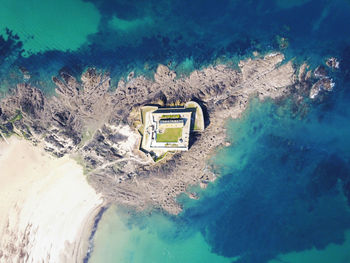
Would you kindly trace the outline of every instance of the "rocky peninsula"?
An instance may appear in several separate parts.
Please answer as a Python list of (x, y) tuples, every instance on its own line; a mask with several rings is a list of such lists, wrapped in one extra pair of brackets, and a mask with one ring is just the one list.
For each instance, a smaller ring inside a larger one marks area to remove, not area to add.
[[(222, 65), (213, 66), (198, 70), (185, 77), (177, 77), (176, 73), (163, 65), (159, 65), (153, 79), (130, 74), (128, 78), (120, 80), (115, 90), (112, 91), (109, 74), (92, 68), (87, 69), (78, 80), (65, 71), (61, 71), (53, 80), (57, 87), (55, 96), (47, 97), (38, 88), (25, 84), (18, 84), (12, 94), (0, 101), (0, 127), (1, 137), (5, 140), (13, 134), (24, 138), (58, 158), (71, 157), (83, 166), (88, 182), (103, 200), (103, 204), (115, 203), (132, 207), (138, 210), (142, 210), (158, 208), (175, 215), (181, 212), (181, 205), (175, 200), (182, 192), (193, 198), (197, 198), (196, 193), (189, 192), (189, 186), (198, 185), (204, 188), (218, 176), (208, 164), (208, 158), (216, 151), (227, 144), (225, 126), (227, 119), (240, 117), (248, 105), (250, 98), (257, 97), (262, 100), (268, 98), (276, 100), (289, 96), (297, 103), (302, 103), (304, 98), (314, 99), (318, 96), (331, 90), (333, 86), (331, 79), (326, 76), (326, 69), (321, 67), (314, 71), (310, 70), (307, 64), (297, 65), (290, 61), (286, 61), (282, 53), (273, 53), (265, 56), (257, 56), (240, 62), (237, 69)], [(139, 150), (141, 137), (138, 131), (141, 116), (139, 109), (146, 104), (169, 105), (180, 105), (192, 100), (197, 102), (203, 107), (205, 118), (205, 127), (204, 131), (191, 134), (189, 151), (171, 153), (161, 161), (156, 163), (148, 156)]]

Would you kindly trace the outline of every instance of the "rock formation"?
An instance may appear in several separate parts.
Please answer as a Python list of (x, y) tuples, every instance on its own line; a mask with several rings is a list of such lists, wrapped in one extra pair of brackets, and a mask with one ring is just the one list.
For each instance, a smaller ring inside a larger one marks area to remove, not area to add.
[[(314, 97), (322, 89), (328, 91), (327, 76), (320, 76), (320, 70), (312, 74), (305, 63), (298, 68), (290, 61), (285, 63), (283, 54), (275, 53), (264, 57), (245, 60), (239, 63), (239, 71), (223, 65), (214, 66), (192, 72), (188, 77), (176, 78), (176, 73), (161, 64), (158, 68), (152, 81), (142, 76), (134, 77), (132, 73), (126, 81), (120, 80), (114, 93), (110, 91), (110, 76), (90, 67), (82, 76), (80, 82), (64, 71), (52, 79), (57, 86), (56, 95), (47, 99), (39, 89), (25, 84), (19, 84), (12, 94), (1, 101), (0, 108), (0, 133), (5, 137), (15, 133), (43, 146), (46, 150), (59, 157), (70, 154), (76, 158), (85, 168), (90, 183), (108, 201), (132, 206), (138, 209), (160, 208), (174, 215), (182, 210), (176, 199), (179, 194), (187, 191), (188, 186), (199, 184), (204, 187), (216, 177), (207, 161), (208, 157), (219, 147), (224, 146), (226, 140), (225, 125), (226, 119), (239, 117), (246, 108), (250, 97), (257, 96), (261, 99), (269, 98), (276, 99), (293, 94), (297, 97), (306, 96)], [(203, 132), (192, 135), (190, 151), (172, 154), (159, 163), (154, 163), (144, 154), (138, 150), (140, 137), (135, 126), (140, 116), (138, 110), (140, 106), (153, 103), (170, 104), (176, 102), (184, 102), (195, 99), (206, 109), (206, 128)], [(196, 193), (189, 193), (193, 198)]]

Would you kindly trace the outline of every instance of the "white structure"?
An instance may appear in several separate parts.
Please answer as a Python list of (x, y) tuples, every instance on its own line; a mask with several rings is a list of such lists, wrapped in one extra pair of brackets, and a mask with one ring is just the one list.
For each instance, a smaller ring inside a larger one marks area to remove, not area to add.
[(191, 126), (195, 115), (195, 109), (191, 108), (178, 107), (164, 108), (160, 108), (152, 106), (145, 106), (142, 110), (144, 129), (141, 148), (149, 152), (153, 152), (158, 156), (168, 151), (188, 151)]

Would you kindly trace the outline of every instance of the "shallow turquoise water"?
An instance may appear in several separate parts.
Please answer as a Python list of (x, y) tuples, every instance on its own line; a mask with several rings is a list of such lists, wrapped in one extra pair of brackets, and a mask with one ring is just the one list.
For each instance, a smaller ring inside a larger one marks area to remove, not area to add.
[(36, 0), (19, 1), (5, 0), (1, 0), (0, 3), (0, 22), (1, 34), (6, 35), (5, 29), (11, 30), (13, 33), (18, 35), (23, 44), (24, 56), (50, 50), (60, 50), (58, 51), (76, 50), (87, 41), (87, 35), (97, 33), (100, 17), (100, 13), (92, 4), (81, 1), (60, 1), (48, 0), (44, 1)]
[(228, 263), (235, 259), (230, 259), (214, 254), (202, 235), (199, 231), (193, 232), (177, 232), (178, 226), (172, 220), (160, 215), (151, 215), (145, 222), (141, 219), (143, 226), (134, 226), (127, 223), (125, 215), (114, 207), (109, 209), (103, 217), (98, 231), (95, 237), (95, 245), (94, 252), (88, 262), (132, 262), (136, 263), (149, 262), (170, 262), (174, 263), (179, 262), (209, 262)]
[[(50, 78), (63, 68), (78, 77), (88, 65), (111, 71), (113, 85), (130, 71), (151, 76), (159, 63), (167, 64), (179, 74), (188, 74), (195, 69), (218, 63), (226, 63), (235, 67), (239, 60), (251, 56), (252, 52), (282, 51), (297, 63), (306, 61), (313, 67), (324, 62), (328, 56), (337, 56), (341, 62), (340, 70), (329, 72), (336, 82), (335, 90), (321, 101), (313, 102), (307, 101), (298, 107), (288, 100), (277, 105), (270, 101), (260, 102), (253, 100), (249, 109), (241, 119), (227, 122), (228, 136), (233, 145), (221, 150), (211, 159), (211, 166), (222, 176), (205, 191), (200, 191), (201, 199), (197, 202), (182, 196), (178, 198), (186, 208), (178, 218), (155, 213), (148, 215), (129, 213), (122, 208), (111, 208), (102, 217), (95, 236), (94, 249), (88, 262), (242, 262), (246, 263), (305, 262), (330, 262), (341, 263), (349, 261), (350, 191), (350, 111), (348, 106), (350, 102), (350, 0), (267, 0), (263, 1), (229, 0), (216, 1), (204, 0), (183, 1), (97, 0), (44, 1), (32, 0), (0, 1), (0, 96), (4, 96), (19, 82), (25, 82), (38, 86), (48, 94), (53, 94), (55, 88)], [(287, 39), (288, 47), (281, 47), (278, 40), (282, 37)]]

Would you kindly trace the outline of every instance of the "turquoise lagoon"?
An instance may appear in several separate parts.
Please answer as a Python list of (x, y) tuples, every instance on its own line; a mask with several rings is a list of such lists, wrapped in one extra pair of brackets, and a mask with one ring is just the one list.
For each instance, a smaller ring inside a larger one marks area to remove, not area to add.
[[(252, 56), (253, 50), (262, 53), (280, 51), (297, 64), (306, 61), (312, 68), (323, 63), (330, 56), (336, 56), (341, 62), (340, 70), (328, 70), (336, 84), (335, 89), (321, 100), (313, 101), (305, 100), (301, 105), (289, 100), (277, 102), (252, 100), (249, 108), (241, 119), (227, 121), (228, 137), (232, 145), (217, 152), (210, 160), (210, 164), (221, 176), (204, 191), (199, 190), (200, 200), (192, 200), (180, 195), (179, 200), (184, 206), (184, 210), (177, 218), (157, 212), (149, 214), (139, 214), (122, 207), (111, 207), (103, 214), (92, 240), (92, 252), (85, 258), (85, 262), (183, 262), (298, 263), (319, 262), (350, 263), (350, 209), (350, 107), (350, 1), (346, 0), (250, 0), (205, 0), (179, 1), (103, 0), (40, 1), (36, 0), (0, 0), (0, 96), (4, 96), (21, 81), (38, 86), (48, 95), (54, 94), (54, 86), (50, 78), (63, 68), (76, 77), (89, 66), (110, 71), (113, 85), (131, 71), (151, 77), (158, 64), (166, 64), (181, 76), (206, 66), (224, 63), (236, 68), (239, 60)], [(279, 46), (281, 37), (286, 39), (287, 46)]]

